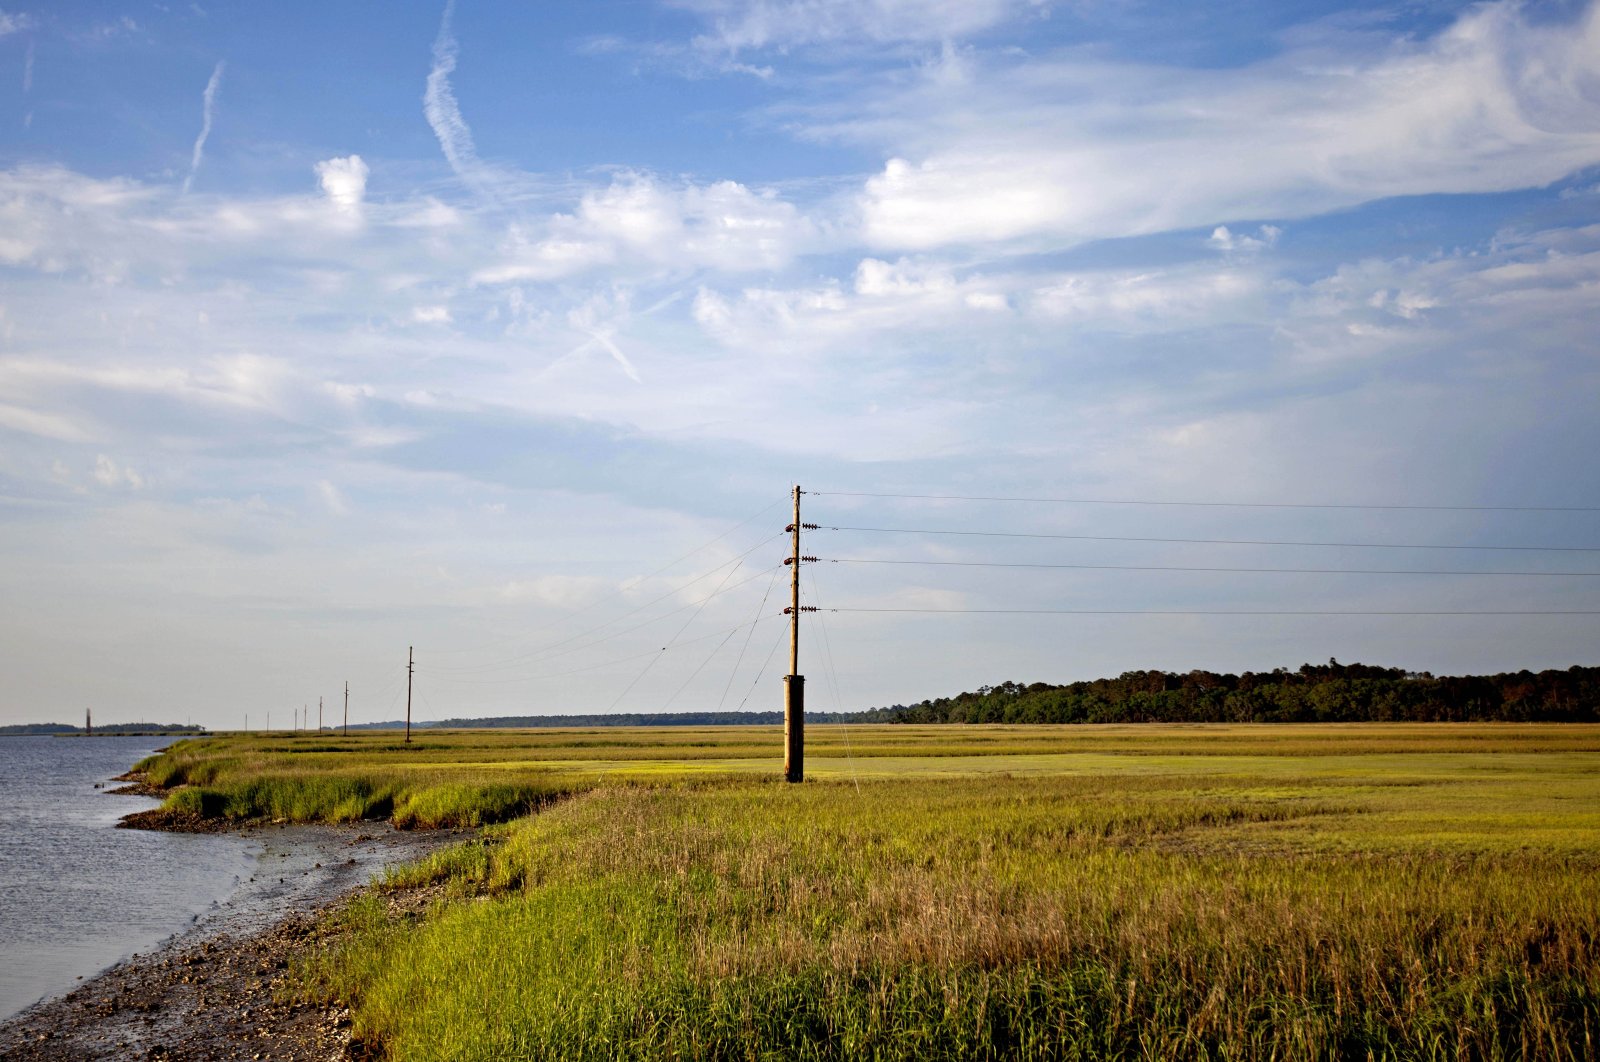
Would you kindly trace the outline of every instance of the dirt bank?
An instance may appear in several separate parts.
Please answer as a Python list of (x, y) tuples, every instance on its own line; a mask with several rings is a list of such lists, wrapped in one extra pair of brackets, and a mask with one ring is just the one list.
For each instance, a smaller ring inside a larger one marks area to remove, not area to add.
[[(319, 917), (343, 903), (385, 865), (417, 857), (467, 835), (445, 831), (402, 831), (367, 823), (362, 827), (266, 826), (246, 831), (264, 846), (253, 875), (225, 901), (199, 917), (195, 925), (148, 955), (134, 955), (61, 997), (37, 1004), (0, 1025), (0, 1058), (8, 1060), (78, 1060), (327, 1059), (365, 1057), (363, 1047), (350, 1041), (348, 1014), (279, 999), (291, 957), (324, 943)], [(390, 906), (396, 918), (411, 917), (424, 908), (431, 897), (421, 889), (391, 897)]]

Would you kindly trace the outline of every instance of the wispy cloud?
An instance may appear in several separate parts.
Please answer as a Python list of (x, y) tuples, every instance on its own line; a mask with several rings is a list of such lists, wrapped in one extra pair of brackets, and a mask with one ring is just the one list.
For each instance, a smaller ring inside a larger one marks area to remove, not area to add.
[(30, 40), (25, 56), (22, 83), (23, 94), (31, 93), (34, 78), (35, 58), (35, 43)]
[(815, 226), (792, 204), (770, 190), (753, 190), (730, 180), (707, 185), (669, 181), (647, 173), (619, 173), (607, 187), (585, 190), (572, 213), (551, 215), (541, 238), (534, 240), (520, 230), (505, 246), (502, 261), (476, 272), (474, 280), (487, 284), (557, 279), (603, 268), (642, 269), (650, 272), (713, 269), (731, 271), (782, 268), (817, 239)]
[(775, 0), (674, 0), (674, 4), (708, 18), (713, 29), (697, 40), (698, 45), (733, 51), (840, 41), (938, 41), (967, 36), (1019, 16), (1047, 10), (1048, 0)]
[(190, 171), (183, 183), (182, 189), (184, 194), (188, 193), (203, 160), (204, 149), (213, 125), (216, 102), (225, 65), (224, 61), (218, 61), (203, 93), (203, 116), (202, 127), (193, 147)]
[(1280, 228), (1270, 225), (1264, 225), (1259, 228), (1257, 236), (1252, 237), (1241, 232), (1233, 232), (1226, 226), (1216, 226), (1207, 242), (1213, 249), (1232, 254), (1251, 254), (1273, 246), (1282, 232)]
[(859, 143), (891, 157), (882, 170), (864, 183), (858, 202), (866, 243), (880, 249), (923, 250), (958, 244), (1031, 243), (1037, 248), (1249, 219), (1306, 217), (1392, 196), (1497, 192), (1546, 185), (1600, 161), (1600, 4), (1563, 23), (1540, 19), (1519, 3), (1476, 6), (1433, 37), (1396, 39), (1375, 33), (1338, 44), (1297, 43), (1277, 56), (1243, 67), (1197, 70), (1089, 59), (1080, 52), (949, 54), (908, 84), (900, 79), (865, 92), (839, 112), (838, 122), (816, 121), (807, 132)]
[(111, 488), (125, 485), (136, 490), (141, 489), (144, 485), (144, 478), (131, 467), (120, 465), (105, 454), (97, 454), (93, 478), (102, 485)]
[(342, 493), (335, 484), (325, 478), (316, 482), (315, 491), (318, 498), (331, 514), (337, 516), (345, 516), (349, 514), (349, 507)]
[(31, 17), (24, 13), (9, 13), (0, 8), (0, 38), (31, 28), (33, 24)]

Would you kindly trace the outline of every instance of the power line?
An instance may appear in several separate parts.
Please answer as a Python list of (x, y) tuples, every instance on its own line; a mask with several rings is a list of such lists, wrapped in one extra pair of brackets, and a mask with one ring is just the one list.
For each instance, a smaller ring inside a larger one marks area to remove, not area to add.
[(715, 656), (737, 632), (737, 628), (729, 631), (723, 638), (711, 651), (660, 708), (662, 713), (666, 713), (677, 699), (709, 664)]
[(660, 659), (698, 617), (712, 598), (716, 596), (738, 570), (737, 564), (724, 578), (713, 593), (701, 601), (695, 611), (678, 630), (657, 655), (650, 660), (635, 678), (617, 697), (607, 709), (607, 713), (614, 710), (634, 687), (644, 678)]
[(1413, 610), (1374, 611), (1314, 610), (1159, 610), (1075, 609), (944, 609), (922, 608), (866, 608), (840, 607), (823, 610), (836, 613), (913, 613), (936, 614), (1013, 614), (1107, 616), (1121, 615), (1134, 616), (1340, 616), (1363, 617), (1387, 616), (1600, 616), (1600, 610)]
[(720, 630), (707, 635), (681, 640), (673, 645), (645, 650), (594, 664), (581, 666), (558, 672), (500, 678), (464, 678), (453, 676), (443, 676), (441, 681), (457, 685), (476, 686), (503, 686), (535, 682), (609, 668), (621, 664), (679, 649), (747, 628), (753, 628), (761, 623), (774, 618), (785, 618), (783, 613), (771, 613), (726, 630)]
[(723, 586), (698, 601), (687, 603), (652, 618), (578, 645), (568, 645), (557, 652), (539, 650), (512, 661), (478, 667), (453, 667), (438, 669), (450, 672), (478, 674), (494, 671), (504, 671), (528, 664), (545, 664), (552, 660), (604, 645), (625, 635), (643, 629), (691, 608), (703, 608), (706, 603), (722, 594), (729, 593), (759, 578), (768, 572), (780, 570), (782, 565), (775, 565), (771, 568), (759, 571), (730, 586)]
[[(844, 717), (844, 713), (837, 671), (835, 666), (826, 624), (823, 614), (819, 611), (817, 627), (820, 633), (824, 652), (825, 675), (828, 679), (833, 698), (835, 711), (840, 719), (847, 755), (847, 762), (850, 768), (853, 782), (858, 798), (861, 794), (858, 775), (853, 758), (853, 752), (848, 721)], [(812, 591), (812, 599), (821, 607), (818, 581), (814, 572), (809, 572)]]
[[(641, 605), (586, 630), (507, 659), (479, 665), (440, 665), (434, 670), (477, 671), (495, 670), (513, 667), (607, 628), (676, 595), (715, 574), (731, 564), (737, 566), (743, 559), (784, 533), (778, 532), (759, 542), (741, 554)], [(638, 626), (613, 633), (579, 648), (595, 645), (638, 628)], [(689, 607), (691, 603), (638, 625), (644, 626)]]
[(825, 563), (848, 564), (918, 565), (1002, 568), (1140, 571), (1204, 572), (1213, 573), (1353, 574), (1368, 575), (1510, 576), (1600, 577), (1600, 572), (1406, 569), (1278, 568), (1187, 566), (1090, 564), (877, 559), (871, 558), (821, 558)]
[(740, 703), (737, 711), (743, 711), (750, 697), (754, 692), (783, 642), (785, 634), (789, 632), (786, 624), (778, 628), (778, 633), (767, 656), (758, 670), (749, 689)]
[(1290, 540), (1241, 540), (1036, 533), (822, 525), (821, 530), (956, 536), (1041, 539), (1087, 541), (1109, 541), (1184, 544), (1212, 544), (1268, 546), (1453, 550), (1508, 550), (1515, 551), (1600, 553), (1600, 547), (1385, 543), (1296, 541)]
[(806, 491), (817, 496), (1022, 503), (1172, 507), (1245, 508), (1471, 512), (1600, 512), (1600, 507), (1578, 506), (1480, 506), (1446, 505), (1259, 502), (1173, 501), (1133, 499), (1057, 498), (1032, 497), (935, 495), (876, 492), (828, 491)]
[[(717, 711), (721, 711), (723, 708), (736, 676), (754, 633), (755, 623), (749, 625), (746, 638), (742, 644), (737, 657), (717, 706)], [(772, 578), (756, 610), (758, 621), (761, 612), (765, 607), (772, 590), (775, 586), (781, 566), (774, 566)]]
[[(641, 577), (637, 582), (643, 582), (669, 570), (690, 557), (701, 552), (759, 518), (789, 499), (786, 498), (770, 503), (755, 513), (716, 536), (670, 562)], [(562, 621), (570, 620), (603, 604), (623, 594), (619, 591), (575, 610), (568, 612), (561, 617)], [(429, 649), (432, 655), (451, 655), (483, 650), (486, 646), (477, 645), (456, 649)], [(491, 646), (503, 645), (519, 639), (507, 638), (491, 644)], [(711, 572), (721, 569), (721, 564)], [(549, 630), (549, 626), (538, 630)], [(632, 613), (625, 613), (623, 618)]]

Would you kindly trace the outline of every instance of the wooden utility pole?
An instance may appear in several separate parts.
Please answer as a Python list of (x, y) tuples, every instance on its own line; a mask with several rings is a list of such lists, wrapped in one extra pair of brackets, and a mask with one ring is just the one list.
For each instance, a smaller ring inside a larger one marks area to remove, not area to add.
[(414, 647), (408, 647), (408, 669), (405, 744), (410, 744), (412, 692), (412, 677), (414, 670)]
[(344, 736), (348, 737), (348, 714), (349, 692), (349, 684), (347, 680), (345, 684), (344, 697), (343, 732)]
[(785, 781), (792, 783), (802, 782), (804, 773), (804, 677), (798, 672), (799, 656), (800, 574), (802, 562), (801, 545), (801, 489), (797, 484), (793, 491), (792, 555), (789, 561), (791, 568), (791, 604), (788, 610), (791, 616), (790, 661), (789, 673), (785, 678), (784, 719), (785, 745)]
[(86, 707), (86, 736), (92, 736), (92, 709)]

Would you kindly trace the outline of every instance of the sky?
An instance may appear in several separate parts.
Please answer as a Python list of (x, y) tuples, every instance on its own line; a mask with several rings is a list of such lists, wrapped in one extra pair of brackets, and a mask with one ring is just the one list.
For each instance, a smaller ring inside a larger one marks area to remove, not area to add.
[(413, 718), (781, 708), (791, 488), (800, 485), (806, 524), (801, 659), (812, 710), (902, 704), (1010, 680), (1063, 682), (1143, 669), (1267, 670), (1335, 659), (1455, 674), (1600, 664), (1600, 2), (1160, 4), (1129, 0), (620, 0), (525, 3), (0, 2), (0, 722), (148, 720), (283, 728), (302, 705), (363, 723), (403, 716), (408, 648), (415, 651)]

